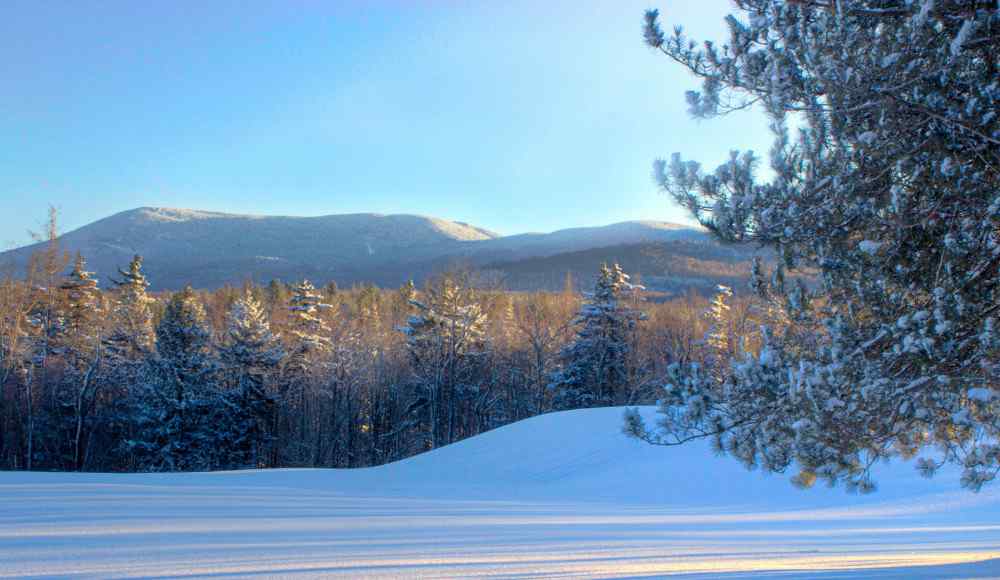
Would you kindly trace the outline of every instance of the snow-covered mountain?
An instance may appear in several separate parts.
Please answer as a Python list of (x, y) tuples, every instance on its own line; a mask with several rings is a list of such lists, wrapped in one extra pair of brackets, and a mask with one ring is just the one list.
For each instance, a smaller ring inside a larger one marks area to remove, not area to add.
[[(533, 233), (502, 237), (496, 233), (464, 223), (415, 215), (352, 214), (306, 217), (237, 215), (193, 210), (143, 207), (111, 216), (60, 236), (63, 250), (82, 253), (98, 277), (106, 281), (135, 254), (142, 254), (153, 288), (175, 288), (188, 284), (207, 288), (253, 280), (263, 283), (274, 278), (290, 281), (307, 277), (320, 284), (333, 279), (342, 284), (366, 281), (393, 285), (410, 277), (419, 278), (457, 262), (475, 266), (625, 244), (682, 240), (708, 240), (702, 230), (663, 222), (625, 222), (603, 227), (569, 229), (546, 234)], [(0, 265), (11, 264), (22, 271), (36, 246), (27, 246), (0, 254)]]

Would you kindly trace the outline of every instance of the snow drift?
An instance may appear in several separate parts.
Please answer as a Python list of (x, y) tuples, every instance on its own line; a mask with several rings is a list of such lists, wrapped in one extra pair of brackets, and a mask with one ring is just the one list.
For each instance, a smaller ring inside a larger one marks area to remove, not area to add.
[(676, 574), (739, 575), (779, 571), (807, 578), (856, 573), (864, 577), (960, 577), (1000, 573), (1000, 514), (1000, 495), (994, 487), (975, 495), (959, 489), (953, 473), (924, 481), (906, 464), (879, 466), (880, 493), (866, 496), (848, 495), (841, 489), (796, 490), (786, 478), (747, 471), (731, 460), (717, 457), (704, 441), (674, 448), (655, 448), (620, 434), (622, 408), (557, 413), (526, 420), (414, 458), (381, 467), (352, 470), (282, 470), (184, 474), (128, 474), (0, 473), (0, 577), (51, 576), (111, 577), (284, 575), (366, 577), (534, 577), (552, 575), (575, 577), (659, 576)]

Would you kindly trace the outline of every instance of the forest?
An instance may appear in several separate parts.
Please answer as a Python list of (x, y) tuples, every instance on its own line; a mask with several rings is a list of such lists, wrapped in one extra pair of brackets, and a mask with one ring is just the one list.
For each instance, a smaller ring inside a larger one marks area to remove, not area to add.
[(701, 361), (753, 345), (763, 310), (723, 286), (713, 301), (694, 293), (665, 301), (652, 301), (615, 263), (601, 268), (594, 288), (579, 291), (569, 277), (562, 292), (512, 292), (483, 286), (470, 271), (444, 271), (419, 288), (411, 282), (399, 288), (313, 286), (307, 281), (150, 293), (139, 255), (122, 267), (116, 280), (98, 281), (87, 271), (85, 256), (72, 256), (61, 249), (52, 212), (45, 246), (34, 255), (26, 279), (8, 275), (0, 284), (0, 469), (103, 471), (180, 471), (280, 467), (358, 467), (382, 464), (429, 450), (518, 420), (551, 411), (595, 406), (653, 404), (669, 365)]

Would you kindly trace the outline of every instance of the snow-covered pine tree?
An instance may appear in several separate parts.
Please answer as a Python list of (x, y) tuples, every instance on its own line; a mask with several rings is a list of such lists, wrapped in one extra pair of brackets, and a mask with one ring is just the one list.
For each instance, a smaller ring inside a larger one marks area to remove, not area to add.
[(320, 312), (331, 307), (323, 299), (316, 289), (307, 279), (293, 287), (288, 309), (289, 314), (288, 318), (287, 329), (292, 345), (290, 356), (290, 364), (297, 368), (308, 363), (307, 359), (314, 354), (320, 354), (329, 350), (332, 346), (329, 327), (322, 317)]
[(475, 387), (470, 384), (475, 358), (486, 349), (485, 331), (487, 318), (466, 280), (450, 272), (442, 276), (427, 288), (425, 301), (411, 301), (417, 311), (402, 330), (406, 336), (415, 375), (415, 394), (408, 411), (419, 416), (426, 435), (426, 448), (432, 449), (456, 440), (456, 413), (465, 390)]
[(107, 348), (109, 357), (115, 365), (127, 362), (133, 362), (150, 353), (154, 345), (154, 333), (150, 305), (153, 301), (147, 294), (148, 282), (142, 270), (142, 257), (136, 254), (129, 264), (127, 271), (119, 270), (120, 280), (115, 281), (117, 288), (111, 315), (113, 327), (107, 339)]
[(284, 355), (284, 350), (277, 336), (272, 333), (268, 319), (261, 304), (251, 293), (247, 292), (234, 302), (227, 315), (227, 329), (225, 342), (219, 349), (221, 361), (230, 369), (239, 371), (253, 377), (263, 377), (277, 366)]
[[(874, 488), (869, 467), (884, 458), (930, 453), (919, 465), (927, 474), (946, 461), (964, 468), (963, 485), (976, 491), (1000, 471), (1000, 339), (997, 324), (1000, 297), (1000, 5), (994, 1), (936, 0), (841, 0), (835, 1), (737, 0), (745, 18), (728, 17), (729, 42), (699, 46), (677, 29), (671, 37), (661, 31), (656, 10), (646, 12), (645, 41), (704, 80), (703, 91), (687, 93), (692, 113), (706, 118), (755, 105), (769, 114), (775, 139), (769, 158), (773, 177), (762, 181), (754, 174), (759, 159), (751, 152), (737, 154), (711, 174), (677, 155), (654, 168), (660, 185), (722, 239), (774, 247), (782, 259), (771, 281), (760, 275), (754, 283), (761, 295), (784, 308), (790, 325), (782, 337), (767, 334), (759, 355), (736, 360), (724, 381), (714, 381), (694, 369), (675, 369), (663, 401), (666, 430), (652, 433), (633, 414), (628, 422), (633, 433), (665, 445), (704, 435), (748, 465), (781, 472), (794, 465), (803, 484), (819, 478), (864, 491)], [(807, 268), (819, 273), (815, 288), (784, 282), (782, 270)]]
[(486, 316), (470, 290), (453, 275), (445, 275), (427, 290), (427, 300), (423, 302), (414, 300), (410, 303), (417, 309), (417, 314), (411, 317), (405, 331), (411, 351), (418, 357), (422, 351), (443, 349), (459, 354), (478, 350), (483, 346), (485, 339), (484, 326), (486, 322)]
[(78, 253), (74, 261), (73, 269), (60, 286), (64, 296), (64, 338), (81, 346), (85, 346), (90, 349), (95, 347), (93, 338), (96, 328), (93, 322), (101, 315), (101, 298), (97, 280), (93, 278), (93, 273), (86, 270), (86, 262), (82, 255)]
[(553, 393), (553, 403), (556, 408), (565, 409), (618, 405), (630, 403), (629, 397), (635, 385), (631, 384), (634, 377), (634, 353), (632, 347), (632, 337), (638, 322), (644, 319), (644, 314), (623, 304), (623, 294), (639, 289), (629, 282), (629, 277), (617, 263), (610, 267), (603, 263), (593, 294), (582, 307), (574, 323), (577, 327), (577, 334), (573, 342), (564, 348), (561, 354), (562, 365), (552, 374), (549, 388)]
[(90, 418), (98, 392), (103, 384), (105, 367), (101, 338), (103, 334), (102, 299), (97, 282), (87, 270), (84, 258), (78, 252), (71, 272), (60, 285), (61, 330), (56, 342), (63, 363), (61, 375), (54, 386), (55, 392), (43, 421), (44, 439), (50, 464), (65, 469), (79, 470), (84, 468), (86, 439), (92, 426)]
[(272, 456), (268, 451), (269, 433), (273, 425), (275, 406), (274, 396), (267, 388), (285, 353), (278, 337), (272, 333), (268, 319), (260, 302), (248, 291), (234, 302), (228, 313), (226, 338), (219, 349), (219, 357), (231, 387), (222, 396), (229, 409), (226, 447), (231, 452), (225, 462), (228, 467), (260, 466)]
[(136, 254), (130, 262), (127, 271), (119, 269), (120, 280), (112, 280), (117, 288), (111, 294), (108, 321), (108, 329), (104, 344), (107, 372), (105, 390), (108, 394), (107, 403), (102, 410), (102, 434), (117, 453), (124, 454), (127, 463), (132, 454), (128, 445), (112, 445), (110, 441), (129, 441), (133, 435), (130, 431), (134, 426), (131, 416), (136, 402), (142, 400), (151, 381), (152, 371), (151, 359), (154, 355), (155, 341), (151, 309), (154, 300), (147, 295), (148, 282), (142, 271), (142, 258)]
[(328, 370), (329, 356), (333, 349), (330, 329), (321, 312), (333, 308), (307, 279), (292, 287), (292, 294), (289, 300), (284, 336), (288, 351), (282, 369), (282, 378), (279, 387), (279, 400), (281, 404), (272, 435), (280, 439), (276, 448), (285, 453), (283, 457), (272, 457), (272, 463), (283, 465), (315, 465), (314, 450), (307, 449), (305, 440), (310, 429), (311, 411), (307, 406), (311, 399), (307, 394), (316, 390)]
[(217, 363), (213, 356), (211, 331), (207, 324), (204, 308), (193, 290), (188, 287), (172, 296), (156, 329), (157, 355), (152, 362), (154, 376), (138, 402), (136, 436), (129, 444), (143, 469), (157, 471), (182, 471), (211, 469), (218, 465), (218, 457), (227, 451), (219, 447), (221, 407), (215, 395)]

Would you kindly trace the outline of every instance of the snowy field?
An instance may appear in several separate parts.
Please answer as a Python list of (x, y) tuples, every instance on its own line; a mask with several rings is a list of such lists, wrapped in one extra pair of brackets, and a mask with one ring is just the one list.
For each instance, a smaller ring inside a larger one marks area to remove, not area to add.
[(384, 467), (354, 470), (285, 470), (195, 474), (115, 475), (0, 472), (0, 577), (266, 577), (603, 578), (607, 577), (788, 578), (1000, 578), (1000, 487), (988, 487), (978, 495), (960, 490), (952, 474), (924, 481), (906, 464), (879, 469), (880, 492), (867, 496), (848, 495), (841, 489), (797, 490), (781, 477), (745, 471), (733, 461), (715, 457), (704, 442), (677, 448), (653, 448), (620, 435), (622, 409), (599, 409), (554, 414), (524, 421), (424, 455)]

